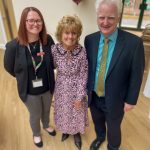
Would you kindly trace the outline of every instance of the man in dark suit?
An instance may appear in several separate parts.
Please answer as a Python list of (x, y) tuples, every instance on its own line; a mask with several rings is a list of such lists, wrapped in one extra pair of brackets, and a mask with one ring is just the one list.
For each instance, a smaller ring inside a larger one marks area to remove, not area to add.
[[(121, 0), (97, 0), (96, 3), (97, 23), (100, 31), (96, 32), (85, 37), (85, 47), (87, 51), (88, 63), (89, 63), (88, 86), (88, 100), (93, 121), (95, 126), (96, 138), (92, 143), (89, 150), (97, 150), (105, 139), (106, 137), (106, 124), (107, 126), (107, 136), (108, 144), (107, 146), (108, 150), (118, 150), (121, 143), (121, 130), (120, 128), (124, 113), (132, 109), (136, 105), (139, 93), (143, 75), (145, 62), (144, 59), (144, 51), (142, 39), (130, 33), (124, 31), (117, 28), (122, 9), (122, 4)], [(104, 43), (105, 38), (109, 41)], [(107, 49), (107, 52), (103, 49)], [(106, 58), (103, 56), (106, 55)]]

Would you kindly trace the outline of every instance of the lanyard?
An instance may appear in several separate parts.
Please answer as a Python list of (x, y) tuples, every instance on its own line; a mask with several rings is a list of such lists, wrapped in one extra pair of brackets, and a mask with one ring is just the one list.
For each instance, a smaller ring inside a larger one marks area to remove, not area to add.
[[(41, 65), (43, 61), (43, 55), (39, 55), (41, 56), (41, 61), (36, 65), (34, 57), (32, 55), (31, 50), (29, 44), (27, 46), (31, 56), (32, 62), (34, 69), (36, 78), (37, 80), (37, 76), (36, 73), (38, 69)], [(40, 53), (43, 53), (42, 45), (40, 41)]]

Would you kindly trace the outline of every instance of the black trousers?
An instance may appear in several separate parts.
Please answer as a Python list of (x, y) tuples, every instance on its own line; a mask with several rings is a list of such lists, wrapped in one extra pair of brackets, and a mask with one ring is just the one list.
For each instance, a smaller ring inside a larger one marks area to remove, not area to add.
[(90, 107), (90, 109), (91, 113), (95, 128), (96, 135), (98, 140), (104, 139), (106, 138), (106, 134), (107, 134), (108, 146), (108, 150), (118, 150), (121, 143), (121, 124), (123, 117), (123, 115), (120, 115), (119, 118), (112, 119), (110, 114), (106, 107), (105, 102), (105, 98), (103, 97), (98, 97), (94, 91), (92, 94), (92, 101)]

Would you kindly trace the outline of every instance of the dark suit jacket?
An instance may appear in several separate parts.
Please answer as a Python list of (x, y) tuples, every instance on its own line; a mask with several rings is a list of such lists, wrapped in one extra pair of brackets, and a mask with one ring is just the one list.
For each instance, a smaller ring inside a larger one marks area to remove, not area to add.
[[(106, 78), (105, 85), (105, 96), (106, 106), (109, 113), (112, 117), (116, 117), (121, 114), (123, 113), (124, 104), (125, 102), (129, 104), (135, 105), (137, 102), (143, 75), (145, 62), (144, 59), (144, 49), (142, 39), (130, 33), (118, 29), (118, 35), (115, 47)], [(85, 47), (87, 51), (88, 62), (89, 66), (88, 79), (88, 86), (87, 84), (88, 92), (88, 98), (89, 106), (90, 106), (92, 99), (91, 94), (94, 88), (97, 59), (98, 48), (100, 39), (100, 32), (96, 32), (85, 37)]]
[[(16, 39), (14, 39), (6, 44), (6, 49), (4, 57), (4, 67), (8, 73), (9, 73), (13, 76), (16, 77), (18, 90), (19, 95), (21, 99), (21, 100), (25, 102), (27, 97), (27, 92), (28, 74), (27, 61), (26, 57), (26, 53), (25, 51), (26, 47), (22, 45), (19, 45), (19, 44)], [(54, 79), (54, 69), (52, 56), (51, 51), (51, 45), (55, 43), (54, 42), (53, 40), (49, 35), (48, 37), (48, 41), (47, 45), (43, 46), (43, 50), (45, 54), (44, 56), (45, 62), (46, 60), (48, 78), (49, 82), (50, 92), (53, 93), (54, 89), (55, 80)]]

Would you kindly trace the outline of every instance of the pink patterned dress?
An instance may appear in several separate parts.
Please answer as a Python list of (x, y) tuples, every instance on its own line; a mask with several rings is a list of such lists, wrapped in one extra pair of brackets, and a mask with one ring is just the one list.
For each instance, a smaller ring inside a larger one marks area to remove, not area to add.
[[(87, 94), (86, 86), (87, 82), (87, 73), (88, 69), (85, 49), (78, 44), (75, 48), (75, 49), (70, 52), (66, 51), (62, 46), (62, 44), (57, 44), (52, 46), (52, 53), (54, 61), (57, 71), (56, 81), (54, 95), (54, 119), (56, 127), (59, 130), (63, 133), (71, 134), (73, 135), (77, 133), (79, 133), (83, 134), (85, 131), (85, 127), (88, 126), (88, 106), (86, 98)], [(82, 104), (81, 108), (77, 110), (74, 106), (74, 101), (77, 101), (80, 100)]]

